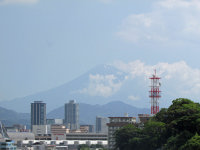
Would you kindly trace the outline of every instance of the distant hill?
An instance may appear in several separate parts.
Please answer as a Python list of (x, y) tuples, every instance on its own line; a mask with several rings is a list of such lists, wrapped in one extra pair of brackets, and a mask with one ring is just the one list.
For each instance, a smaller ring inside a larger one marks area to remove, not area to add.
[(20, 112), (30, 113), (30, 103), (35, 102), (33, 101), (41, 100), (47, 103), (47, 113), (57, 108), (62, 106), (70, 100), (73, 99), (80, 103), (85, 103), (93, 105), (98, 104), (102, 105), (114, 101), (122, 101), (133, 106), (142, 108), (146, 106), (146, 108), (150, 106), (148, 95), (149, 88), (148, 83), (144, 80), (144, 76), (138, 76), (134, 78), (127, 78), (128, 74), (122, 71), (111, 65), (100, 65), (95, 67), (79, 77), (67, 83), (49, 90), (38, 93), (24, 97), (15, 99), (8, 101), (4, 101), (0, 102), (0, 106)]
[[(138, 114), (143, 113), (149, 113), (150, 111), (149, 109), (145, 108), (137, 108), (119, 101), (114, 101), (116, 102), (111, 102), (104, 105), (93, 105), (82, 103), (79, 104), (80, 116), (80, 124), (95, 124), (96, 115), (97, 116), (107, 117), (116, 116), (124, 116), (125, 112), (129, 114), (129, 116), (137, 117)], [(0, 121), (2, 121), (5, 125), (6, 126), (11, 126), (14, 124), (23, 124), (28, 126), (29, 128), (30, 124), (30, 113), (18, 113), (12, 110), (6, 109), (2, 107), (0, 107)], [(64, 120), (64, 105), (60, 107), (56, 109), (55, 109), (47, 114), (47, 118), (63, 118)]]
[[(79, 104), (80, 116), (80, 123), (83, 124), (95, 124), (96, 115), (97, 116), (107, 117), (116, 116), (124, 116), (125, 112), (129, 114), (129, 116), (137, 117), (137, 115), (141, 113), (145, 113), (149, 114), (150, 113), (150, 109), (144, 108), (137, 108), (119, 101), (114, 101), (116, 102), (111, 102), (107, 104), (103, 105), (93, 105), (81, 103)], [(62, 106), (52, 111), (47, 114), (47, 118), (64, 118), (64, 106)]]
[(9, 110), (2, 107), (0, 107), (0, 121), (6, 126), (12, 126), (14, 124), (21, 124), (28, 125), (29, 127), (30, 123), (30, 114), (28, 113), (18, 113), (12, 110)]

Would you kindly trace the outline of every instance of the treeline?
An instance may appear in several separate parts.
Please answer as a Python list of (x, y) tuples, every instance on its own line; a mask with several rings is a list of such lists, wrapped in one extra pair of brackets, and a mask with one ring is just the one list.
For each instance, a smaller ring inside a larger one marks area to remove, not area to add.
[(146, 123), (145, 123), (143, 127), (130, 125), (124, 127), (116, 131), (115, 136), (116, 146), (115, 144), (116, 149), (125, 150), (200, 150), (200, 104), (192, 101), (188, 99), (180, 98), (173, 101), (171, 106), (167, 110), (166, 108), (162, 109)]

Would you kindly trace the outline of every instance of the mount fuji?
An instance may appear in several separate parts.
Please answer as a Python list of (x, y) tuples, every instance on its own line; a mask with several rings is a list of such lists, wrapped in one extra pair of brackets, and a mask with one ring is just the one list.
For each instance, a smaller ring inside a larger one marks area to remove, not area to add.
[[(161, 82), (162, 97), (160, 101), (160, 107), (166, 107), (170, 105), (172, 100), (179, 97), (183, 97), (190, 96), (189, 91), (191, 90), (190, 86), (185, 86), (189, 82), (185, 82), (188, 73), (190, 75), (198, 73), (196, 69), (192, 70), (185, 62), (179, 62), (172, 64), (164, 63), (160, 63), (156, 65), (152, 66), (146, 65), (140, 61), (136, 61), (128, 64), (121, 63), (109, 65), (100, 65), (95, 67), (84, 74), (73, 80), (60, 86), (56, 87), (52, 89), (31, 95), (25, 97), (13, 99), (14, 100), (0, 102), (0, 106), (9, 109), (19, 112), (25, 113), (30, 112), (30, 103), (37, 101), (44, 101), (47, 105), (47, 113), (57, 108), (62, 106), (70, 100), (74, 99), (78, 103), (83, 103), (93, 105), (97, 104), (102, 105), (115, 101), (120, 101), (135, 107), (144, 108), (150, 108), (150, 97), (149, 99), (150, 82), (149, 77), (151, 77), (153, 73), (155, 68), (159, 68), (158, 76), (161, 76)], [(191, 93), (192, 92), (198, 91), (198, 89), (192, 89)]]

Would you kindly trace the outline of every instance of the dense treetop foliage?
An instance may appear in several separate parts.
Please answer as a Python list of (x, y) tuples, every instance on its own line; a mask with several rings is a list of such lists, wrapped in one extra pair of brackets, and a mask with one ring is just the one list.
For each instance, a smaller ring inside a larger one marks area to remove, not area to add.
[(116, 131), (115, 136), (116, 145), (116, 149), (118, 148), (121, 150), (152, 150), (200, 150), (200, 104), (192, 101), (188, 99), (180, 98), (172, 101), (172, 105), (168, 109), (164, 108), (162, 109), (146, 123), (145, 123), (143, 127), (138, 127), (133, 125), (129, 125), (122, 128)]

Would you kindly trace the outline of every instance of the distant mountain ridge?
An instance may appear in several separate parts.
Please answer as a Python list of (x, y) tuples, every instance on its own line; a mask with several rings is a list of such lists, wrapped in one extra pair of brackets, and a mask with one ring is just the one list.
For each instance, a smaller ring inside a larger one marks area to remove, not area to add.
[[(148, 114), (150, 113), (150, 109), (144, 108), (137, 108), (119, 101), (114, 101), (116, 102), (111, 102), (104, 105), (93, 105), (81, 103), (79, 104), (80, 122), (82, 124), (95, 124), (95, 122), (96, 116), (109, 117), (124, 116), (125, 113), (128, 113), (128, 115), (133, 117), (137, 117), (138, 114), (142, 114), (143, 113)], [(47, 118), (64, 118), (64, 106), (62, 106), (52, 111), (47, 114)]]
[[(146, 108), (137, 108), (119, 101), (114, 101), (116, 102), (111, 102), (104, 105), (93, 105), (82, 103), (79, 104), (80, 124), (91, 124), (95, 125), (95, 122), (96, 116), (109, 117), (120, 116), (124, 116), (125, 113), (128, 113), (128, 115), (133, 117), (137, 117), (137, 115), (143, 113), (147, 114), (150, 113), (150, 110)], [(0, 121), (1, 121), (7, 126), (11, 126), (14, 124), (23, 124), (28, 126), (29, 128), (30, 124), (30, 113), (18, 113), (12, 110), (9, 110), (2, 107), (0, 107)], [(60, 107), (55, 109), (47, 114), (47, 118), (59, 118), (64, 119), (64, 105)]]
[(0, 107), (0, 120), (4, 125), (8, 126), (12, 126), (14, 124), (21, 124), (28, 125), (29, 127), (30, 123), (30, 114), (28, 113), (18, 113), (12, 110), (6, 109), (2, 107)]
[(144, 78), (139, 76), (133, 79), (126, 80), (127, 73), (119, 70), (111, 65), (99, 65), (86, 73), (75, 79), (67, 83), (52, 89), (24, 97), (20, 98), (12, 99), (14, 100), (0, 102), (0, 106), (20, 112), (30, 113), (30, 103), (40, 100), (47, 104), (47, 112), (49, 112), (61, 106), (62, 106), (70, 100), (75, 99), (79, 103), (85, 103), (94, 105), (95, 104), (100, 104), (102, 105), (114, 101), (122, 101), (133, 106), (142, 108), (146, 106), (146, 108), (150, 106), (148, 95), (148, 87), (145, 83)]

